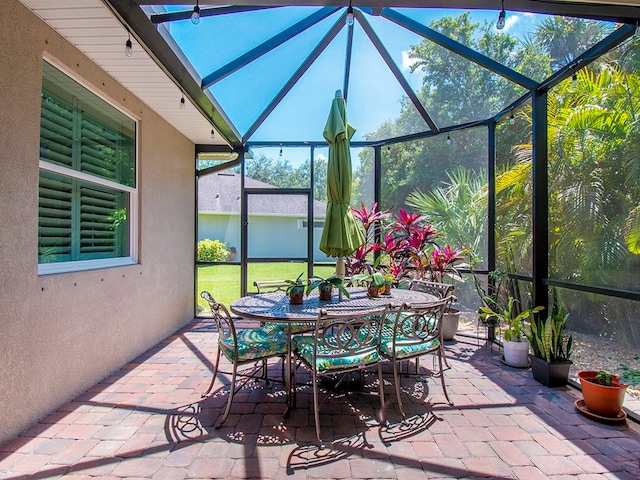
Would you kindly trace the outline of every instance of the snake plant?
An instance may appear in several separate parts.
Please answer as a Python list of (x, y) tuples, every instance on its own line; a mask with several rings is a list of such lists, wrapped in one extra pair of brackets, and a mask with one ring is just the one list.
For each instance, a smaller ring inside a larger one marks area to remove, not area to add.
[(569, 336), (565, 343), (564, 327), (569, 314), (565, 314), (561, 309), (557, 310), (555, 308), (553, 313), (545, 319), (547, 320), (534, 319), (531, 323), (529, 331), (526, 334), (531, 346), (534, 356), (543, 359), (549, 363), (565, 361), (570, 359), (572, 352), (573, 337)]

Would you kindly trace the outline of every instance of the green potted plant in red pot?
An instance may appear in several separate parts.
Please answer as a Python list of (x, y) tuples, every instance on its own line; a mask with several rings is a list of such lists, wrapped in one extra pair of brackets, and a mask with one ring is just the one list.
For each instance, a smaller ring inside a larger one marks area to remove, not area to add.
[(620, 376), (604, 371), (588, 370), (578, 371), (578, 377), (580, 381), (585, 405), (589, 412), (604, 417), (609, 417), (613, 419), (620, 417), (625, 396), (628, 385), (621, 383)]
[(289, 300), (290, 304), (302, 304), (304, 296), (305, 290), (305, 285), (302, 279), (302, 272), (295, 280), (284, 280), (288, 285), (285, 293), (289, 296)]
[(366, 285), (367, 289), (367, 294), (371, 297), (379, 297), (385, 286), (385, 279), (382, 273), (378, 272), (373, 272), (371, 273), (363, 273), (352, 276), (352, 281), (358, 284), (362, 284)]
[(307, 297), (315, 289), (317, 288), (319, 292), (319, 300), (331, 300), (333, 288), (337, 288), (340, 292), (348, 298), (350, 298), (350, 295), (348, 291), (345, 287), (342, 279), (339, 275), (335, 274), (329, 277), (325, 278), (317, 276), (312, 276), (306, 290)]

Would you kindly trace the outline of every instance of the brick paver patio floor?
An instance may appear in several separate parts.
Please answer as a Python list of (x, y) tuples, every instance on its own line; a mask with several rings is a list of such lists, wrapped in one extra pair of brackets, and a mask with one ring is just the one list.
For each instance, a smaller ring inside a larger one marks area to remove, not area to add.
[[(446, 345), (451, 368), (445, 373), (454, 407), (446, 405), (437, 377), (424, 382), (414, 376), (403, 378), (403, 402), (410, 418), (401, 424), (389, 369), (385, 378), (388, 427), (378, 428), (379, 399), (358, 393), (332, 399), (323, 405), (320, 416), (325, 449), (316, 447), (311, 390), (302, 384), (297, 392), (297, 407), (284, 419), (285, 395), (281, 384), (250, 383), (239, 391), (226, 424), (217, 430), (212, 427), (228, 395), (228, 385), (216, 384), (212, 397), (200, 399), (208, 385), (216, 346), (216, 332), (211, 320), (198, 319), (16, 438), (0, 445), (0, 479), (201, 479), (210, 478), (331, 479), (517, 478), (522, 479), (605, 478), (640, 479), (640, 438), (638, 425), (630, 421), (621, 425), (603, 425), (580, 415), (573, 406), (580, 393), (570, 388), (549, 389), (534, 381), (529, 369), (515, 369), (502, 364), (498, 355), (462, 335)], [(428, 356), (419, 365), (425, 374), (433, 365)], [(281, 366), (274, 360), (269, 375), (277, 376)], [(363, 391), (376, 391), (376, 384), (365, 383)], [(376, 382), (376, 375), (369, 375), (366, 382)], [(309, 380), (301, 369), (299, 381)]]

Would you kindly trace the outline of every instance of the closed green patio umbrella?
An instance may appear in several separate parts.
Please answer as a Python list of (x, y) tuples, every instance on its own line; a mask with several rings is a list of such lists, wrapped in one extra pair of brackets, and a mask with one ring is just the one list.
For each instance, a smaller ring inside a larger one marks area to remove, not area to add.
[(354, 127), (348, 124), (344, 98), (338, 93), (333, 100), (323, 135), (329, 144), (329, 155), (327, 167), (327, 206), (325, 222), (319, 248), (330, 257), (341, 257), (348, 256), (365, 242), (363, 234), (349, 207), (351, 196), (352, 174), (352, 168), (349, 142), (355, 131)]

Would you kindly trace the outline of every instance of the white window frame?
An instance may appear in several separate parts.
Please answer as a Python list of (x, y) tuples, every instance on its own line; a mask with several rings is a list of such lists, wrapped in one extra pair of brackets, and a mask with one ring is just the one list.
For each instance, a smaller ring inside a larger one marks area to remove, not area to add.
[(129, 256), (125, 257), (48, 263), (38, 263), (38, 275), (42, 275), (82, 271), (138, 264), (138, 202), (139, 168), (139, 119), (129, 112), (124, 110), (65, 68), (56, 61), (44, 55), (43, 60), (49, 63), (100, 99), (131, 119), (135, 122), (135, 187), (131, 187), (69, 168), (61, 165), (51, 163), (43, 160), (39, 160), (39, 169), (51, 172), (129, 193), (128, 225), (129, 229)]

